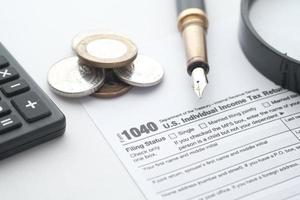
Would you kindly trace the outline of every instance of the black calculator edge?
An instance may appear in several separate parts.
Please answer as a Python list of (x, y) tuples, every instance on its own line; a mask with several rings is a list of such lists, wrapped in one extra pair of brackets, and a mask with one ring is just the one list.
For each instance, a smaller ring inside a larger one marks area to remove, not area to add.
[(66, 120), (65, 116), (57, 106), (46, 94), (36, 83), (32, 78), (23, 68), (18, 62), (9, 52), (4, 45), (0, 42), (0, 54), (1, 54), (8, 58), (8, 60), (12, 62), (11, 64), (16, 65), (17, 65), (17, 70), (21, 73), (26, 76), (30, 79), (32, 79), (31, 86), (33, 86), (32, 90), (36, 91), (41, 98), (48, 103), (53, 104), (51, 105), (47, 105), (52, 108), (52, 118), (56, 119), (55, 123), (48, 125), (51, 127), (51, 131), (44, 135), (39, 135), (37, 134), (34, 139), (30, 141), (25, 139), (23, 143), (18, 142), (14, 148), (8, 149), (1, 152), (0, 153), (0, 160), (29, 148), (45, 142), (56, 137), (63, 135), (65, 131), (66, 127)]
[[(46, 125), (48, 126), (41, 127), (32, 132), (30, 138), (26, 135), (24, 135), (17, 139), (11, 140), (7, 142), (6, 143), (5, 148), (1, 148), (0, 155), (0, 161), (1, 159), (1, 154), (7, 152), (8, 152), (15, 148), (17, 149), (18, 148), (21, 146), (26, 146), (26, 144), (36, 140), (37, 141), (42, 141), (46, 142), (46, 140), (45, 139), (51, 137), (48, 135), (54, 134), (56, 137), (61, 135), (65, 132), (61, 132), (62, 130), (64, 131), (66, 126), (64, 125), (65, 121), (65, 119), (64, 114), (62, 117), (58, 119), (53, 123)], [(40, 134), (46, 131), (44, 130), (48, 130), (50, 131), (46, 134)], [(33, 144), (37, 145), (40, 144), (36, 142)], [(46, 137), (45, 138), (44, 140), (43, 138)], [(63, 125), (65, 126), (60, 126)]]
[(11, 149), (1, 153), (0, 156), (0, 160), (2, 160), (8, 157), (13, 155), (31, 148), (43, 143), (44, 143), (59, 136), (63, 135), (65, 131), (65, 128), (62, 129), (57, 131), (36, 139), (26, 143), (20, 145), (19, 144), (17, 148)]

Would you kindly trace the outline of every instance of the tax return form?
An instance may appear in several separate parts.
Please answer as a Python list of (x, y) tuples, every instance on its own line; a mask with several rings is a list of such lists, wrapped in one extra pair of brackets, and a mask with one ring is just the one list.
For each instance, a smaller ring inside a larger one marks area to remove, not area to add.
[(235, 30), (227, 30), (224, 26), (224, 38), (218, 38), (211, 45), (209, 50), (211, 70), (209, 74), (209, 84), (202, 99), (197, 98), (191, 88), (190, 77), (186, 74), (184, 52), (180, 35), (176, 33), (158, 41), (140, 48), (140, 53), (153, 57), (163, 65), (166, 73), (163, 82), (156, 87), (139, 89), (135, 88), (122, 97), (107, 100), (89, 98), (82, 101), (83, 106), (138, 186), (146, 199), (157, 200), (168, 200), (267, 199), (279, 200), (300, 198), (300, 102), (299, 95), (280, 88), (261, 75), (248, 63), (241, 50), (238, 43)]

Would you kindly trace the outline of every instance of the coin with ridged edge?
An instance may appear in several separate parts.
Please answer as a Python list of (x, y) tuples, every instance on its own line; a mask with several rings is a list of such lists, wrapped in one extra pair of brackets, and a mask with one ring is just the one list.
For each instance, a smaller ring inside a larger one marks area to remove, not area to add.
[(75, 52), (76, 50), (76, 48), (79, 43), (84, 39), (87, 37), (94, 35), (100, 34), (104, 31), (98, 30), (99, 31), (95, 30), (94, 31), (90, 31), (82, 32), (76, 35), (72, 40), (72, 48)]
[(102, 33), (100, 34), (90, 35), (81, 40), (77, 45), (75, 51), (77, 55), (80, 59), (80, 63), (84, 64), (88, 66), (103, 68), (114, 68), (119, 67), (126, 66), (133, 62), (137, 55), (138, 51), (136, 45), (128, 38), (122, 35), (113, 33)]
[(107, 69), (105, 72), (105, 81), (103, 86), (97, 91), (93, 94), (92, 95), (96, 97), (103, 98), (112, 98), (121, 96), (125, 94), (131, 89), (134, 87), (120, 80), (111, 69)]
[(52, 91), (57, 94), (62, 96), (69, 97), (75, 97), (73, 98), (87, 96), (93, 93), (99, 89), (103, 85), (105, 77), (104, 70), (100, 69), (93, 68), (82, 65), (78, 63), (78, 57), (70, 57), (59, 61), (52, 66), (48, 73), (48, 83)]
[(114, 69), (115, 74), (123, 81), (131, 85), (139, 87), (148, 87), (153, 86), (158, 84), (162, 81), (164, 74), (164, 70), (162, 66), (156, 61), (151, 58), (145, 56), (139, 55), (133, 63), (125, 67), (118, 68)]

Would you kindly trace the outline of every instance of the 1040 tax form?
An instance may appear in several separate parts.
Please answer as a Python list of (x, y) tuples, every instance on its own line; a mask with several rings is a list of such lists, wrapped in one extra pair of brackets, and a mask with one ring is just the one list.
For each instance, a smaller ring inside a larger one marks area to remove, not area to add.
[[(278, 87), (261, 75), (249, 64), (240, 51), (238, 44), (232, 46), (232, 50), (239, 59), (229, 61), (223, 60), (221, 67), (212, 68), (209, 85), (203, 99), (198, 99), (194, 95), (184, 70), (184, 57), (175, 52), (181, 48), (180, 37), (176, 35), (155, 44), (144, 47), (144, 51), (156, 58), (165, 66), (166, 76), (164, 82), (157, 87), (146, 90), (133, 89), (129, 94), (117, 99), (110, 100), (88, 99), (83, 102), (85, 108), (147, 199), (180, 200), (237, 199), (261, 199), (270, 198), (275, 200), (299, 198), (300, 172), (300, 100), (299, 95)], [(219, 66), (218, 62), (211, 65)], [(162, 48), (157, 51), (157, 46)], [(226, 66), (226, 62), (231, 63)]]

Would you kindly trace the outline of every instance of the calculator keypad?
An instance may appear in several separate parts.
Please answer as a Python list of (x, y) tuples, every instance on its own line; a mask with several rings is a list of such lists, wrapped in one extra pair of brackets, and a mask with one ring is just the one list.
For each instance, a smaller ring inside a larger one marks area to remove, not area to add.
[(22, 116), (27, 122), (33, 122), (41, 119), (50, 115), (51, 113), (49, 109), (48, 108), (37, 95), (35, 92), (29, 92), (22, 95), (20, 95), (12, 99), (12, 103)]
[(9, 97), (14, 96), (18, 94), (22, 93), (28, 90), (29, 90), (29, 86), (25, 80), (21, 79), (17, 80), (10, 82), (7, 83), (2, 86), (1, 89), (5, 96)]
[(21, 127), (22, 124), (21, 123), (19, 119), (14, 115), (10, 115), (0, 118), (0, 135), (12, 130), (16, 129), (17, 128)]
[(6, 82), (14, 80), (18, 78), (19, 76), (19, 75), (15, 69), (11, 67), (6, 67), (8, 68), (4, 68), (0, 70), (0, 84), (6, 83)]
[(0, 160), (52, 139), (64, 134), (66, 125), (66, 120), (64, 115), (34, 81), (23, 68), (0, 42)]
[[(15, 97), (11, 99), (11, 103), (28, 124), (29, 123), (35, 122), (52, 114), (46, 105), (39, 97), (35, 92), (27, 92), (30, 88), (27, 82), (22, 79), (18, 79), (19, 75), (17, 71), (12, 67), (4, 56), (0, 55), (0, 78), (1, 90), (4, 95), (8, 97)], [(15, 115), (6, 116), (12, 112), (8, 104), (0, 101), (0, 117), (2, 117), (0, 120), (0, 134), (2, 134), (19, 127), (21, 123)]]
[[(11, 103), (19, 113), (26, 122), (30, 123), (35, 122), (52, 114), (46, 105), (34, 91), (27, 92), (30, 88), (27, 82), (23, 79), (18, 79), (19, 75), (17, 71), (11, 66), (5, 57), (0, 55), (0, 78), (1, 90), (3, 94), (7, 97), (14, 97), (11, 99)], [(2, 117), (0, 120), (0, 134), (2, 134), (19, 127), (21, 123), (15, 115), (6, 116), (12, 112), (8, 104), (0, 101), (0, 117)]]
[(8, 105), (4, 102), (0, 102), (0, 117), (4, 116), (10, 113), (11, 111)]
[(0, 68), (8, 67), (9, 66), (9, 62), (8, 61), (5, 57), (0, 55)]

